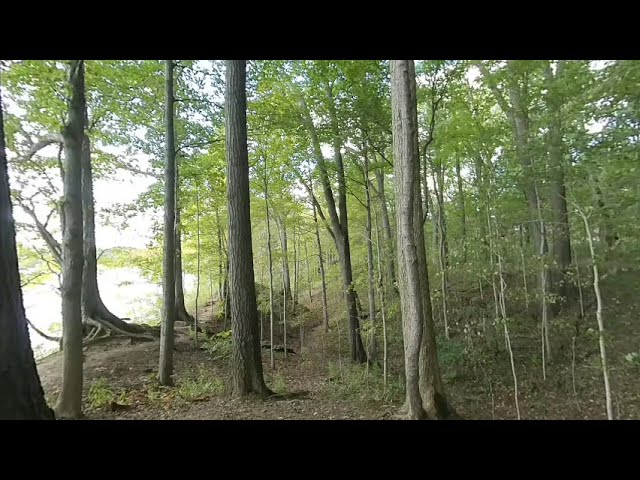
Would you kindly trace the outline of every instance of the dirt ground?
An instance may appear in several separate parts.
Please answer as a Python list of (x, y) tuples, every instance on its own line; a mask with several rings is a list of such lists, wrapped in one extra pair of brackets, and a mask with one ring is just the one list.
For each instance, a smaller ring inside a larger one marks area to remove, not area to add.
[[(177, 330), (174, 360), (176, 388), (159, 387), (156, 379), (159, 351), (159, 341), (131, 344), (130, 339), (113, 337), (85, 348), (84, 372), (85, 416), (93, 419), (394, 419), (403, 399), (401, 384), (401, 355), (394, 354), (395, 362), (389, 365), (390, 376), (388, 388), (384, 391), (380, 370), (350, 365), (345, 356), (345, 342), (337, 343), (335, 325), (328, 334), (320, 324), (318, 307), (312, 305), (301, 352), (299, 330), (292, 328), (288, 335), (288, 345), (296, 354), (275, 352), (275, 369), (270, 368), (270, 351), (263, 348), (263, 366), (267, 385), (281, 396), (265, 399), (253, 397), (240, 400), (231, 397), (228, 359), (195, 346), (194, 336), (183, 327)], [(542, 379), (539, 362), (534, 361), (538, 354), (535, 329), (522, 328), (511, 335), (518, 378), (518, 404), (521, 419), (605, 419), (604, 394), (597, 342), (586, 334), (579, 339), (574, 350), (570, 341), (559, 344), (558, 356), (548, 367), (546, 380)], [(489, 359), (481, 365), (469, 363), (469, 354), (466, 350), (452, 362), (445, 356), (441, 363), (446, 392), (452, 405), (463, 419), (517, 419), (512, 372), (508, 355), (504, 350), (493, 352), (489, 349), (481, 357)], [(638, 336), (634, 321), (637, 310), (632, 309), (612, 327), (609, 353), (615, 415), (618, 419), (640, 419), (640, 369), (624, 359), (625, 352), (638, 350)], [(38, 368), (47, 399), (52, 404), (56, 398), (61, 378), (61, 352), (39, 361)], [(212, 307), (203, 308), (201, 318), (209, 312), (209, 325), (203, 324), (210, 333), (222, 331), (222, 323), (212, 321)], [(276, 335), (276, 344), (282, 344), (282, 335)]]

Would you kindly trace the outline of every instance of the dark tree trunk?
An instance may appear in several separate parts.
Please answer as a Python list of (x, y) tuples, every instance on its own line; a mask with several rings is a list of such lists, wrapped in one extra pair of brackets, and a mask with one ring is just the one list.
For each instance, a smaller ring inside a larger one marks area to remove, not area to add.
[(219, 212), (217, 206), (215, 212), (216, 218), (217, 239), (218, 253), (218, 296), (221, 301), (224, 299), (223, 290), (223, 273), (222, 234), (222, 229), (220, 223)]
[(568, 284), (566, 276), (571, 266), (571, 245), (565, 183), (564, 178), (563, 145), (561, 118), (561, 107), (563, 99), (556, 83), (563, 73), (564, 62), (559, 60), (556, 75), (552, 73), (550, 63), (545, 70), (545, 77), (547, 84), (547, 107), (551, 116), (549, 132), (549, 156), (551, 176), (551, 203), (554, 224), (553, 233), (553, 250), (558, 269), (554, 276), (553, 287), (554, 293), (566, 298), (568, 294)]
[(179, 197), (180, 187), (180, 175), (179, 160), (175, 159), (176, 166), (175, 195), (175, 251), (175, 285), (176, 319), (189, 324), (194, 324), (194, 317), (187, 312), (184, 297), (182, 260), (181, 253), (181, 218), (180, 220), (181, 210)]
[(164, 245), (163, 268), (163, 315), (161, 329), (159, 371), (159, 380), (162, 385), (172, 385), (174, 337), (174, 324), (176, 316), (176, 282), (175, 278), (176, 270), (175, 225), (176, 221), (175, 212), (176, 174), (175, 148), (174, 111), (174, 65), (173, 60), (165, 60), (166, 79), (165, 102), (165, 196), (164, 211)]
[(95, 228), (95, 218), (91, 154), (89, 137), (85, 134), (82, 150), (82, 194), (84, 263), (82, 289), (82, 309), (85, 322), (97, 322), (108, 329), (114, 328), (123, 332), (137, 334), (143, 333), (145, 329), (139, 325), (131, 324), (121, 319), (110, 311), (104, 304), (100, 295), (98, 284), (97, 259)]
[[(265, 166), (263, 181), (264, 179), (265, 205), (266, 213), (267, 235), (268, 266), (269, 272), (269, 310), (270, 342), (270, 346), (274, 346), (274, 313), (273, 309), (274, 305), (273, 269), (273, 261), (271, 239), (271, 232), (269, 204), (268, 183), (268, 165), (266, 156), (264, 156)], [(270, 347), (270, 365), (273, 370), (275, 368), (274, 349)]]
[(336, 205), (333, 193), (317, 133), (309, 111), (305, 110), (305, 121), (312, 140), (312, 145), (317, 162), (330, 217), (332, 229), (331, 231), (338, 253), (342, 274), (349, 325), (349, 338), (351, 359), (355, 362), (362, 363), (366, 362), (366, 355), (359, 329), (359, 320), (353, 278), (348, 227), (345, 175), (335, 108), (334, 101), (330, 88), (327, 84), (327, 96), (333, 132), (334, 159), (337, 168), (338, 184), (338, 208)]
[(368, 355), (370, 363), (377, 363), (378, 359), (377, 348), (377, 341), (375, 333), (376, 323), (375, 285), (374, 278), (374, 261), (373, 254), (372, 231), (371, 199), (369, 177), (369, 161), (366, 149), (365, 151), (364, 160), (364, 176), (366, 199), (366, 224), (365, 228), (367, 247), (367, 262), (368, 284), (368, 296), (369, 320), (371, 323), (371, 332), (369, 336), (368, 347)]
[(287, 300), (291, 300), (292, 296), (290, 274), (289, 264), (288, 257), (288, 240), (286, 226), (286, 217), (282, 216), (284, 217), (279, 217), (280, 237), (281, 245), (283, 256), (282, 260), (283, 276), (283, 282), (284, 294)]
[(460, 162), (458, 157), (456, 155), (456, 172), (457, 182), (458, 196), (458, 200), (460, 211), (461, 233), (461, 237), (463, 249), (463, 263), (466, 263), (467, 257), (467, 240), (466, 225), (465, 202), (462, 177), (461, 176), (461, 167)]
[[(323, 322), (325, 330), (329, 330), (329, 323), (327, 299), (327, 294), (324, 263), (322, 247), (319, 230), (317, 214), (315, 202), (312, 201), (313, 217), (315, 230), (315, 234), (318, 251), (319, 267), (321, 279), (322, 305), (323, 311)], [(310, 179), (309, 183), (311, 191), (311, 196), (313, 196), (313, 185), (311, 179)]]
[(0, 102), (0, 393), (0, 420), (54, 420), (54, 413), (47, 405), (36, 367), (31, 346), (21, 292), (15, 232), (15, 226), (10, 198), (10, 191), (7, 167), (2, 102)]
[(227, 192), (229, 219), (228, 257), (229, 261), (229, 281), (233, 343), (232, 364), (233, 389), (235, 395), (240, 396), (253, 392), (263, 395), (270, 393), (264, 382), (259, 336), (258, 315), (255, 290), (251, 232), (249, 178), (246, 113), (246, 60), (227, 60), (226, 65), (226, 84), (225, 107), (227, 174)]
[(84, 262), (83, 245), (82, 192), (82, 154), (85, 132), (84, 60), (72, 60), (70, 64), (70, 73), (69, 80), (71, 95), (69, 106), (68, 121), (62, 132), (65, 148), (64, 205), (65, 225), (63, 235), (63, 275), (62, 298), (63, 336), (63, 366), (62, 385), (59, 398), (55, 408), (58, 418), (79, 418), (82, 414), (83, 363), (82, 354), (82, 340), (83, 336), (81, 298), (83, 267)]
[(385, 190), (384, 174), (380, 168), (376, 168), (375, 172), (377, 184), (377, 191), (382, 219), (384, 246), (383, 250), (388, 282), (391, 287), (387, 291), (392, 292), (397, 291), (395, 285), (396, 279), (394, 253), (393, 237), (392, 234)]

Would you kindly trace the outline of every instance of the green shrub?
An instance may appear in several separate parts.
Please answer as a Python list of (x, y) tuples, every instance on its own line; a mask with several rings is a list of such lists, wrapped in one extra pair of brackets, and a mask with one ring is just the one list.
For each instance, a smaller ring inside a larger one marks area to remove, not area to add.
[(211, 354), (214, 360), (226, 360), (231, 357), (232, 349), (232, 341), (231, 330), (223, 331), (204, 341), (203, 346), (206, 351)]
[(95, 409), (103, 408), (111, 402), (115, 400), (116, 396), (114, 392), (110, 387), (106, 378), (102, 377), (93, 381), (89, 389), (88, 399), (90, 408)]
[(330, 362), (329, 367), (329, 374), (328, 391), (330, 396), (339, 399), (361, 401), (374, 401), (372, 402), (399, 400), (404, 394), (404, 384), (400, 376), (387, 375), (387, 388), (385, 392), (382, 369), (376, 366), (366, 366), (344, 364), (340, 367), (338, 363)]

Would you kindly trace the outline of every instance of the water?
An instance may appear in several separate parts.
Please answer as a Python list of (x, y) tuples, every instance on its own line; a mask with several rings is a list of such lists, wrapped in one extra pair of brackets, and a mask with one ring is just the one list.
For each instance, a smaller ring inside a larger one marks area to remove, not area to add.
[[(124, 318), (130, 318), (133, 323), (155, 323), (160, 321), (162, 292), (161, 285), (153, 283), (141, 275), (140, 270), (135, 268), (118, 268), (99, 271), (99, 285), (101, 296), (105, 304), (114, 314)], [(53, 279), (50, 283), (29, 287), (23, 289), (23, 296), (26, 313), (30, 321), (40, 330), (53, 336), (61, 336), (62, 317), (60, 296), (57, 290), (57, 280)], [(31, 343), (36, 359), (41, 358), (60, 349), (58, 343), (47, 340), (33, 330), (29, 328)], [(190, 278), (185, 278), (185, 283), (191, 284)]]

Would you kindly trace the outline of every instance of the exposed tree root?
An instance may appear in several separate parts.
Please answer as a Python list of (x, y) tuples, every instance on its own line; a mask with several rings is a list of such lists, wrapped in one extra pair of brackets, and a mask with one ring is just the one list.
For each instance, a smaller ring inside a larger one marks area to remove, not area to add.
[(29, 326), (37, 333), (44, 338), (50, 341), (60, 342), (62, 337), (58, 337), (50, 336), (46, 334), (34, 326), (34, 324), (30, 322), (28, 318), (26, 320)]

